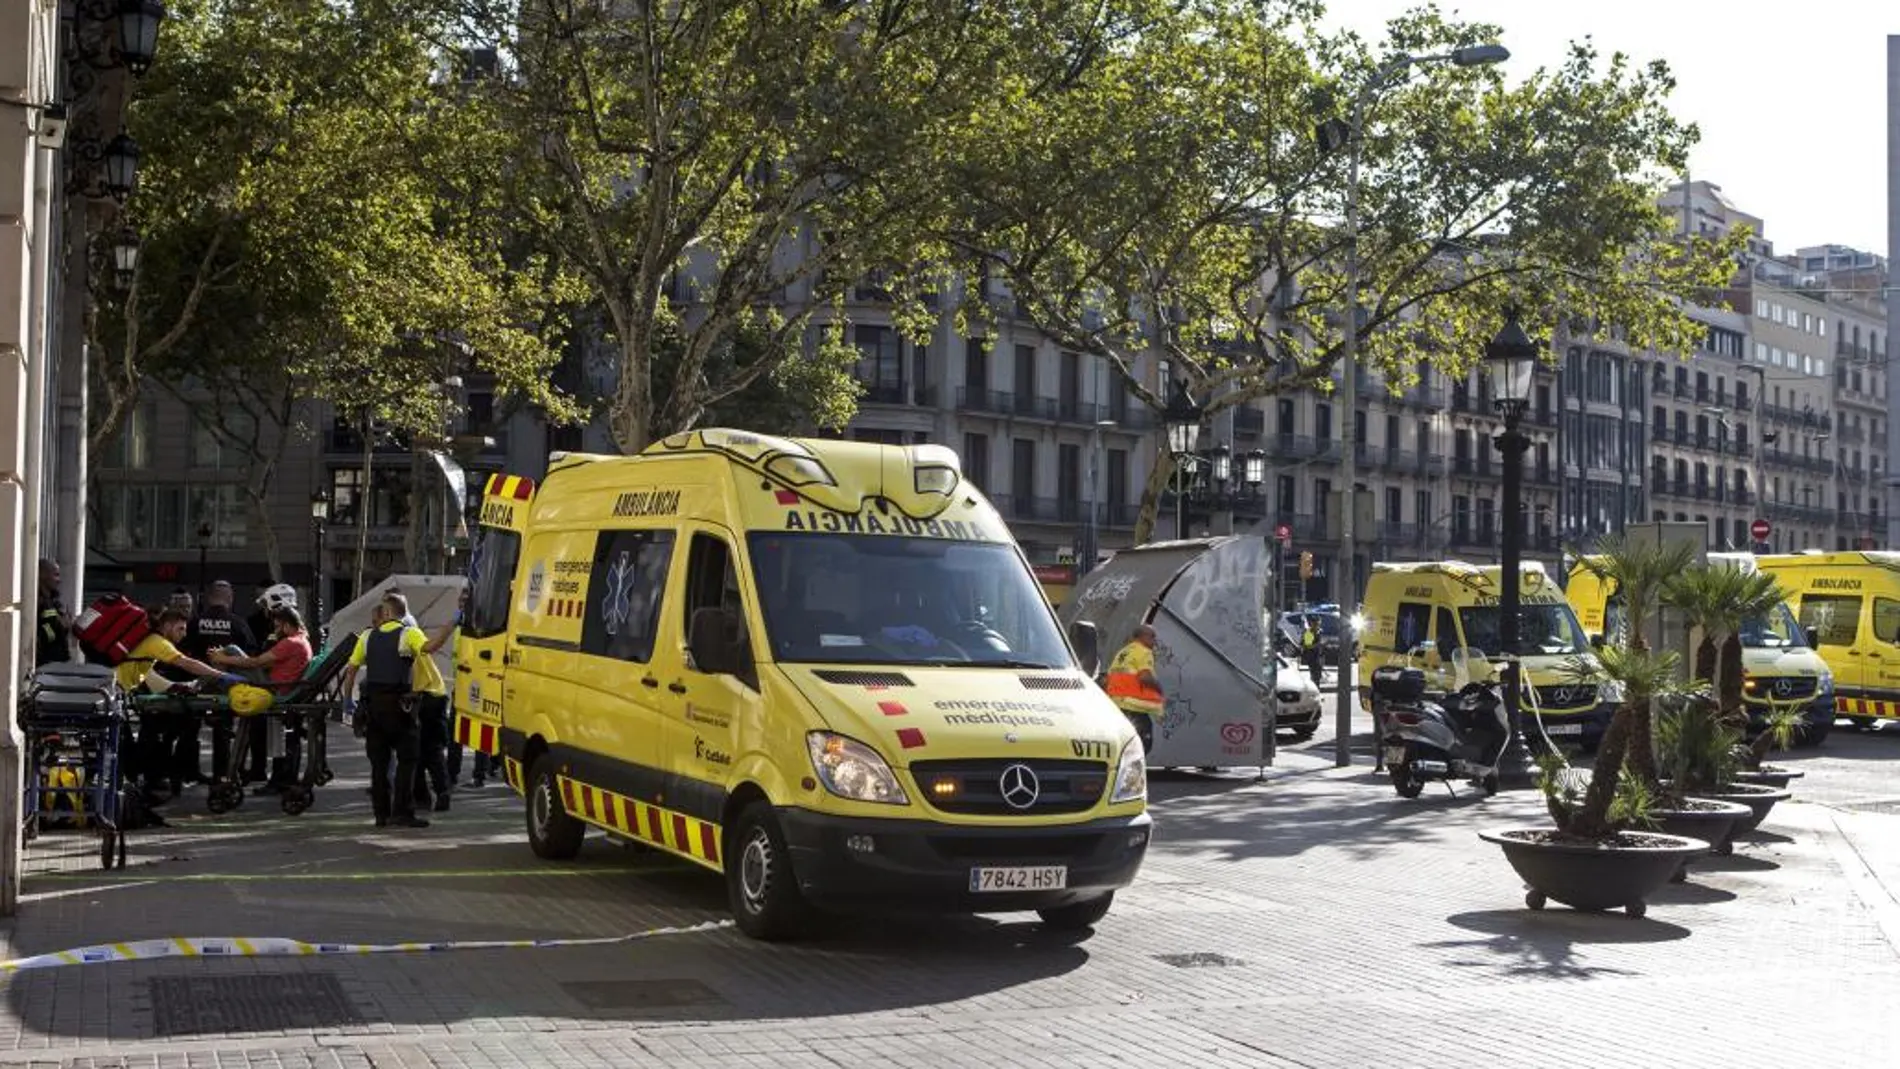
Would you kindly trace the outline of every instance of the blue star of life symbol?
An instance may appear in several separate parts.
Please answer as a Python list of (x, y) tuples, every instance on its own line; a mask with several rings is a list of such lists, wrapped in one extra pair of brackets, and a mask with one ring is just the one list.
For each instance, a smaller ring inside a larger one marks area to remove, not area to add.
[(630, 621), (631, 611), (630, 602), (631, 590), (634, 580), (634, 571), (629, 552), (623, 550), (618, 555), (608, 574), (608, 591), (602, 601), (602, 616), (608, 636), (617, 635), (622, 627)]

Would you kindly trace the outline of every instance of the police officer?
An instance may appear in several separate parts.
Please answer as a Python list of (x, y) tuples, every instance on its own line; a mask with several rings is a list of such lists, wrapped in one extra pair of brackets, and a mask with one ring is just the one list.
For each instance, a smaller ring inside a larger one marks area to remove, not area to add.
[[(358, 640), (342, 683), (343, 694), (352, 696), (359, 671), (364, 675), (364, 709), (359, 726), (371, 764), (371, 795), (376, 827), (425, 828), (429, 822), (416, 815), (414, 790), (419, 752), (419, 730), (414, 682), (415, 659), (424, 656), (428, 639), (420, 629), (402, 623), (410, 615), (406, 598), (393, 592), (382, 599), (374, 610), (372, 627)], [(356, 716), (354, 698), (345, 697), (346, 714)], [(393, 783), (390, 766), (394, 762)]]
[[(248, 622), (234, 613), (235, 593), (229, 581), (219, 580), (210, 585), (205, 594), (201, 608), (191, 621), (182, 648), (187, 655), (199, 661), (209, 662), (211, 651), (236, 649), (248, 657), (259, 652), (257, 639)], [(235, 724), (231, 713), (225, 712), (209, 716), (212, 732), (212, 778), (221, 779), (228, 775)], [(185, 725), (182, 737), (178, 740), (176, 758), (180, 767), (189, 770), (191, 782), (203, 782), (205, 778), (199, 766), (198, 731), (195, 721)], [(260, 723), (259, 737), (265, 734)]]

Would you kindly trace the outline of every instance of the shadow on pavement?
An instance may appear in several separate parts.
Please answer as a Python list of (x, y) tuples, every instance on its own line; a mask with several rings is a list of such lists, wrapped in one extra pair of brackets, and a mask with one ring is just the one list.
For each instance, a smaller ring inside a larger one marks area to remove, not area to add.
[(1739, 896), (1730, 891), (1698, 882), (1698, 869), (1700, 862), (1691, 865), (1687, 882), (1666, 885), (1649, 896), (1648, 901), (1652, 904), (1699, 905), (1711, 905), (1735, 901)]
[(1631, 918), (1622, 913), (1583, 913), (1554, 905), (1542, 911), (1520, 910), (1477, 911), (1452, 915), (1446, 919), (1452, 925), (1484, 936), (1480, 939), (1443, 941), (1421, 944), (1426, 948), (1485, 955), (1453, 959), (1449, 965), (1502, 970), (1506, 975), (1561, 979), (1586, 979), (1605, 976), (1636, 975), (1633, 971), (1581, 962), (1576, 951), (1580, 946), (1668, 942), (1689, 937), (1689, 930), (1667, 922)]
[(1296, 856), (1314, 849), (1340, 849), (1355, 858), (1382, 856), (1396, 845), (1460, 833), (1445, 820), (1449, 814), (1468, 815), (1487, 803), (1481, 791), (1463, 791), (1455, 798), (1438, 793), (1411, 800), (1399, 798), (1389, 790), (1369, 792), (1352, 780), (1341, 780), (1349, 793), (1300, 794), (1274, 791), (1272, 781), (1257, 790), (1228, 792), (1217, 796), (1157, 801), (1156, 835), (1172, 845), (1190, 845), (1217, 852), (1231, 860)]

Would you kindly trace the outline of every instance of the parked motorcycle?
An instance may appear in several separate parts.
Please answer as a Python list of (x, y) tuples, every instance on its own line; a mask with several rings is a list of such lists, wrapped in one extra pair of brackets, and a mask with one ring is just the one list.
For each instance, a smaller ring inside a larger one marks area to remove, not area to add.
[(1393, 665), (1374, 670), (1371, 684), (1376, 722), (1382, 725), (1380, 742), (1383, 758), (1396, 792), (1407, 799), (1417, 797), (1427, 782), (1467, 781), (1492, 796), (1499, 788), (1498, 762), (1509, 738), (1508, 722), (1500, 687), (1496, 681), (1472, 681), (1440, 703), (1425, 699), (1426, 675), (1422, 669)]

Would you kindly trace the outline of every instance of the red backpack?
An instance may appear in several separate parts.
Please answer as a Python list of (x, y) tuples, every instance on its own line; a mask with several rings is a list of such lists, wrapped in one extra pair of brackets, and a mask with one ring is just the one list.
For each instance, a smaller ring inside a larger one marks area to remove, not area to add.
[(148, 615), (144, 608), (119, 594), (103, 595), (84, 611), (74, 623), (73, 632), (86, 654), (115, 667), (128, 659), (133, 649), (152, 632)]

